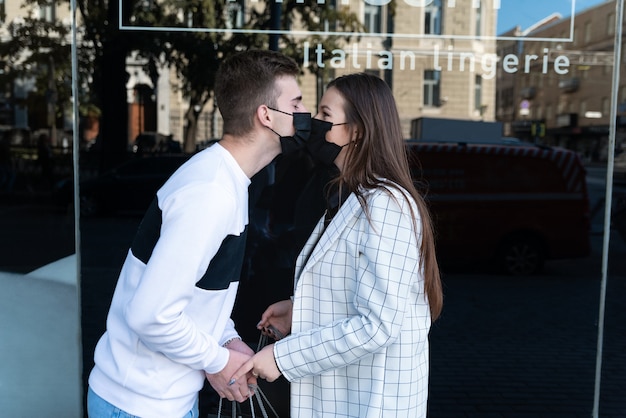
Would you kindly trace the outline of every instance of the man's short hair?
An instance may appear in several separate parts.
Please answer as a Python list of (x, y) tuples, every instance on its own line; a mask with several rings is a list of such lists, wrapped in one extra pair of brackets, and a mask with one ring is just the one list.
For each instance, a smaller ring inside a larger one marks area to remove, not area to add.
[(285, 76), (297, 76), (300, 70), (295, 60), (279, 52), (268, 50), (248, 50), (231, 56), (223, 61), (217, 71), (214, 91), (216, 102), (224, 122), (223, 128), (224, 134), (241, 135), (249, 133), (253, 127), (254, 115), (258, 106), (264, 104), (275, 107), (277, 99), (281, 92), (276, 90), (275, 82), (278, 77)]

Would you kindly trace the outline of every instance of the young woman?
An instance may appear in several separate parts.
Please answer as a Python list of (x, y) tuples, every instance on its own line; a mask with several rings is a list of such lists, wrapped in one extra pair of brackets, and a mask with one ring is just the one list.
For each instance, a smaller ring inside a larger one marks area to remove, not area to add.
[(381, 79), (365, 74), (351, 74), (332, 81), (322, 99), (312, 126), (309, 149), (320, 162), (334, 163), (341, 173), (333, 180), (326, 213), (299, 254), (293, 299), (275, 303), (264, 312), (258, 327), (266, 332), (276, 330), (276, 335), (289, 335), (266, 347), (240, 368), (233, 378), (237, 379), (247, 373), (272, 381), (282, 374), (291, 384), (291, 417), (422, 417), (426, 415), (429, 365), (428, 336), (431, 324), (442, 310), (442, 291), (434, 244), (432, 225), (426, 205), (414, 187), (410, 174), (397, 108), (390, 89)]

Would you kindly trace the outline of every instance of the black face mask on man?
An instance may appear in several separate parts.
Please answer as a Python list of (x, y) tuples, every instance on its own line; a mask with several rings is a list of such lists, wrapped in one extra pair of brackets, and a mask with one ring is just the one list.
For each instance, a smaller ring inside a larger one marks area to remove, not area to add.
[(267, 106), (270, 109), (293, 117), (293, 124), (295, 131), (293, 135), (289, 136), (283, 136), (270, 128), (273, 132), (279, 136), (282, 154), (288, 154), (303, 148), (308, 141), (311, 130), (311, 114), (306, 112), (299, 112), (289, 113)]
[(326, 134), (334, 126), (343, 125), (347, 123), (336, 124), (318, 119), (311, 119), (311, 131), (309, 140), (306, 145), (308, 153), (318, 162), (327, 165), (332, 165), (344, 146), (345, 148), (349, 143), (343, 146), (338, 145), (334, 143), (326, 141)]

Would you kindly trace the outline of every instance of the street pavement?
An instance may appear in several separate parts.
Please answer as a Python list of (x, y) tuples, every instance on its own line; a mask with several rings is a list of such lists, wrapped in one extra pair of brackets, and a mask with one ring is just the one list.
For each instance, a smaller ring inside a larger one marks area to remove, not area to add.
[[(541, 275), (529, 277), (508, 277), (477, 271), (469, 273), (462, 271), (443, 272), (445, 300), (443, 314), (431, 330), (431, 364), (429, 414), (430, 418), (485, 417), (590, 417), (593, 410), (601, 280), (602, 235), (592, 235), (593, 254), (589, 258), (548, 262)], [(90, 369), (93, 347), (101, 331), (118, 270), (134, 231), (133, 218), (89, 220), (83, 223), (83, 260), (82, 283), (83, 307), (83, 355), (85, 368)], [(609, 273), (607, 284), (599, 417), (626, 417), (626, 309), (622, 306), (626, 296), (626, 246), (619, 236), (612, 234)], [(242, 334), (252, 346), (257, 343), (255, 325), (263, 308), (287, 294), (290, 281), (280, 274), (267, 274), (262, 277), (252, 277), (243, 284), (235, 315)], [(276, 387), (268, 387), (277, 409), (286, 410), (288, 386), (283, 382)]]
[[(444, 313), (431, 332), (431, 366), (430, 417), (590, 417), (593, 409), (600, 292), (600, 269), (594, 276), (576, 262), (563, 262), (550, 264), (544, 274), (534, 277), (516, 278), (475, 274), (471, 275), (444, 275), (445, 297)], [(600, 417), (626, 417), (626, 314), (623, 303), (626, 292), (626, 275), (610, 276), (608, 280), (601, 387)]]
[[(548, 262), (542, 274), (530, 277), (507, 277), (477, 270), (443, 268), (444, 312), (431, 330), (431, 360), (429, 418), (486, 417), (590, 417), (593, 410), (595, 385), (602, 270), (601, 212), (591, 235), (593, 252), (588, 258)], [(3, 296), (0, 314), (1, 321), (0, 354), (4, 363), (0, 371), (0, 415), (11, 417), (44, 417), (61, 418), (79, 416), (77, 402), (83, 396), (85, 380), (93, 364), (93, 349), (104, 328), (106, 314), (119, 270), (140, 219), (129, 217), (84, 219), (80, 226), (81, 268), (78, 287), (39, 276), (37, 282), (27, 282), (24, 275), (42, 265), (71, 254), (73, 238), (68, 214), (37, 207), (1, 207), (0, 227), (1, 269), (9, 272), (2, 276)], [(599, 411), (599, 417), (626, 417), (626, 259), (626, 243), (614, 232), (610, 240), (606, 292)], [(262, 275), (258, 272), (243, 283), (235, 314), (242, 333), (251, 345), (255, 345), (257, 336), (254, 326), (262, 309), (288, 292), (290, 279), (280, 272)], [(263, 385), (279, 411), (286, 411), (288, 384)], [(78, 348), (71, 330), (72, 319), (82, 324), (82, 350)], [(71, 299), (73, 294), (80, 295), (81, 321), (74, 316)], [(212, 398), (204, 390), (202, 399), (207, 405)], [(28, 232), (28, 222), (34, 222), (38, 229)], [(29, 290), (32, 300), (25, 302), (23, 292)], [(59, 273), (45, 270), (44, 275), (59, 277)], [(57, 240), (41, 235), (45, 230)], [(71, 259), (63, 265), (72, 267)], [(21, 326), (7, 326), (14, 321)]]

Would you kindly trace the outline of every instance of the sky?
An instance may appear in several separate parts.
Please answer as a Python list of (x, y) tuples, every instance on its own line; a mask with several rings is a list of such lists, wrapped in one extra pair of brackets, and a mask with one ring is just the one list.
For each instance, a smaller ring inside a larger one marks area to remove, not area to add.
[(544, 18), (556, 12), (560, 13), (564, 17), (568, 17), (572, 15), (572, 3), (574, 6), (574, 15), (590, 7), (607, 0), (500, 0), (500, 8), (498, 14), (497, 34), (500, 34), (519, 25), (523, 30)]

